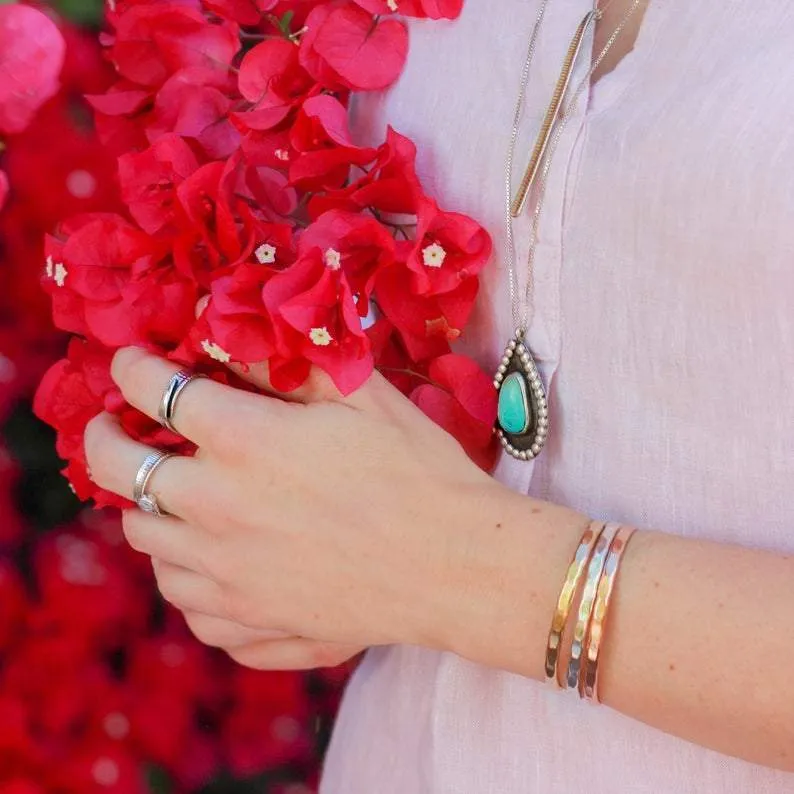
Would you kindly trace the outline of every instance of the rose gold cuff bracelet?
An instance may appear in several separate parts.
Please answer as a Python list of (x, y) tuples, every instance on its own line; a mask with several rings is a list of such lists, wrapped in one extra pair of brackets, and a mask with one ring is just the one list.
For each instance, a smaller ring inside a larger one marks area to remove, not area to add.
[(629, 541), (635, 531), (635, 527), (623, 525), (619, 527), (610, 547), (605, 561), (595, 597), (585, 651), (583, 672), (580, 684), (580, 696), (599, 704), (598, 689), (598, 673), (599, 655), (603, 639), (610, 601), (613, 593), (622, 558)]
[(586, 574), (584, 587), (580, 598), (577, 618), (574, 628), (570, 657), (566, 676), (563, 684), (564, 688), (578, 689), (582, 660), (582, 655), (590, 626), (596, 595), (602, 576), (610, 547), (621, 525), (614, 523), (608, 523), (604, 528), (597, 541), (590, 558)]
[(561, 642), (573, 601), (593, 550), (605, 526), (605, 522), (591, 521), (584, 532), (567, 571), (566, 577), (557, 602), (548, 638), (545, 659), (545, 667), (546, 681), (556, 687), (560, 687), (558, 668)]

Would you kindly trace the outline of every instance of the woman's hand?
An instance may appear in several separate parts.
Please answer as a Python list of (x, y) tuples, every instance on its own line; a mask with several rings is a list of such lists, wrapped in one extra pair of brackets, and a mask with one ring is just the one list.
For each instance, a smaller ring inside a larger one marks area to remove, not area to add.
[[(337, 663), (357, 649), (378, 644), (405, 643), (452, 651), (479, 664), (541, 679), (550, 620), (564, 573), (588, 519), (576, 511), (516, 494), (494, 482), (468, 460), (458, 445), (377, 375), (350, 399), (342, 399), (318, 376), (290, 402), (243, 392), (203, 379), (188, 385), (178, 405), (175, 426), (201, 448), (197, 457), (168, 459), (153, 475), (152, 491), (174, 518), (157, 518), (131, 511), (125, 523), (131, 545), (153, 556), (163, 594), (184, 611), (196, 634), (254, 667), (305, 667)], [(599, 672), (602, 701), (623, 713), (697, 744), (768, 766), (793, 771), (794, 722), (791, 692), (780, 685), (780, 660), (792, 657), (791, 606), (794, 601), (794, 559), (788, 556), (640, 530), (629, 545), (612, 604)], [(93, 421), (86, 437), (88, 458), (98, 484), (129, 497), (136, 472), (149, 449), (126, 437), (109, 415)], [(124, 350), (117, 355), (113, 375), (130, 403), (155, 417), (160, 397), (175, 367), (140, 351)]]
[[(460, 446), (377, 373), (358, 393), (343, 399), (320, 373), (287, 401), (240, 391), (209, 380), (191, 381), (180, 398), (174, 422), (180, 432), (200, 447), (196, 458), (169, 458), (153, 475), (150, 489), (170, 516), (159, 518), (131, 509), (124, 518), (125, 533), (132, 546), (156, 559), (155, 570), (163, 596), (185, 612), (188, 623), (202, 641), (222, 647), (250, 666), (314, 666), (339, 663), (365, 646), (396, 643), (439, 644), (438, 625), (453, 614), (466, 588), (468, 536), (483, 513), (484, 496), (498, 486), (466, 457)], [(150, 450), (126, 436), (110, 414), (99, 415), (86, 431), (86, 451), (93, 478), (101, 486), (130, 498), (137, 469)], [(115, 357), (112, 374), (128, 402), (155, 418), (161, 397), (176, 366), (136, 349), (123, 349)], [(259, 368), (252, 376), (267, 388), (266, 372)]]

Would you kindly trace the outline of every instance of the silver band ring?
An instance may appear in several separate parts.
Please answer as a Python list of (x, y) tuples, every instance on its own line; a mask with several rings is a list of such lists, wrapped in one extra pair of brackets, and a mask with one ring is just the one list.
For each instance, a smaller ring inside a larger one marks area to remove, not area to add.
[(173, 423), (177, 401), (182, 392), (189, 383), (194, 380), (205, 377), (199, 374), (195, 374), (182, 370), (173, 375), (163, 393), (158, 412), (158, 417), (161, 424), (165, 427), (173, 432), (178, 433)]
[(154, 494), (146, 492), (146, 488), (152, 476), (159, 466), (170, 458), (175, 457), (174, 454), (161, 451), (156, 451), (147, 455), (136, 474), (133, 490), (133, 500), (141, 510), (159, 517), (167, 514), (160, 507)]

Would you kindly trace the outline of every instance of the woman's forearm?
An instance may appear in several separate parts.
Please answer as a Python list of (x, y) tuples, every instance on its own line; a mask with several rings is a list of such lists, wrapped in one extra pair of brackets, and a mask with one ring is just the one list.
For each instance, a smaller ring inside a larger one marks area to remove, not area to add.
[[(767, 766), (794, 771), (794, 683), (789, 670), (794, 653), (794, 558), (723, 544), (692, 540), (658, 532), (637, 531), (625, 555), (609, 614), (606, 639), (599, 670), (601, 702), (638, 720), (694, 743)], [(465, 559), (457, 562), (450, 591), (458, 593), (444, 608), (444, 646), (475, 661), (542, 680), (544, 652), (553, 610), (566, 568), (588, 519), (574, 511), (499, 491), (478, 498), (465, 534)], [(567, 691), (559, 696), (577, 697)]]

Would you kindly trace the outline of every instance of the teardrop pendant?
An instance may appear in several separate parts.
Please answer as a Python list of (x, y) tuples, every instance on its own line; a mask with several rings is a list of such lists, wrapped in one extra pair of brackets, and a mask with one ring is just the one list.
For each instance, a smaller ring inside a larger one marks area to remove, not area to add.
[(548, 407), (545, 389), (531, 352), (524, 342), (523, 333), (519, 332), (508, 344), (494, 379), (494, 385), (498, 393), (498, 417), (495, 431), (507, 453), (521, 460), (532, 460), (541, 452), (548, 435)]

